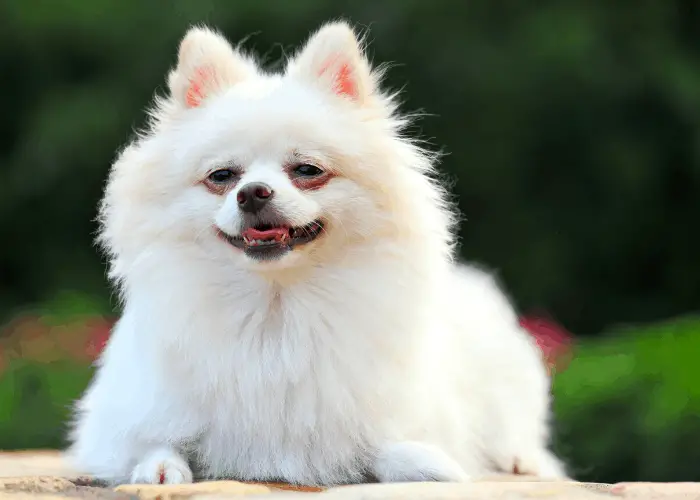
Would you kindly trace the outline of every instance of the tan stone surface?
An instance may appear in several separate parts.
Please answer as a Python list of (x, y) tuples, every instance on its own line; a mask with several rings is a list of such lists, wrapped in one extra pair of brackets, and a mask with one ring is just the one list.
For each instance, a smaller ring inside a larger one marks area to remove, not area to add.
[(271, 493), (272, 489), (266, 486), (258, 484), (250, 484), (234, 481), (209, 481), (200, 483), (177, 485), (126, 485), (118, 486), (115, 491), (134, 495), (144, 500), (178, 500), (186, 498), (191, 499), (194, 495), (200, 498), (215, 494), (221, 498), (248, 496), (267, 494)]
[(610, 494), (582, 487), (580, 483), (568, 482), (530, 482), (514, 481), (506, 482), (479, 482), (459, 484), (455, 483), (415, 483), (362, 485), (333, 488), (319, 495), (333, 500), (356, 499), (370, 500), (391, 499), (411, 499), (424, 500), (433, 499), (456, 500), (520, 500), (546, 498), (550, 499), (585, 500), (598, 500), (604, 498), (611, 498)]
[(5, 477), (28, 476), (47, 476), (74, 477), (79, 476), (77, 472), (68, 466), (60, 453), (55, 451), (25, 451), (21, 452), (0, 452), (0, 478)]
[(671, 483), (654, 483), (644, 482), (630, 483), (624, 482), (612, 485), (612, 491), (618, 496), (622, 498), (649, 499), (669, 499), (700, 500), (700, 483), (683, 482)]
[(243, 499), (258, 500), (299, 500), (299, 496), (306, 500), (312, 500), (316, 497), (309, 498), (309, 493), (286, 491), (272, 491), (267, 494), (258, 494), (239, 496), (233, 496), (221, 494), (207, 494), (197, 495), (187, 498), (187, 500), (239, 500)]
[(79, 480), (77, 472), (67, 467), (58, 452), (41, 452), (0, 452), (0, 500), (51, 500), (79, 498), (101, 500), (219, 500), (247, 498), (273, 500), (317, 496), (331, 500), (338, 499), (397, 500), (401, 499), (432, 500), (529, 500), (533, 499), (572, 500), (629, 499), (700, 500), (700, 483), (640, 483), (598, 484), (571, 481), (551, 482), (525, 476), (499, 475), (475, 482), (462, 484), (428, 483), (372, 484), (338, 487), (322, 491), (318, 488), (301, 488), (273, 483), (250, 484), (233, 481), (210, 481), (187, 485), (123, 485), (114, 489), (91, 486), (89, 480)]
[(327, 488), (312, 486), (305, 486), (293, 485), (285, 483), (271, 483), (264, 482), (260, 483), (254, 483), (264, 485), (276, 490), (294, 491), (303, 492), (320, 492), (325, 490)]
[(6, 492), (20, 491), (30, 493), (36, 492), (47, 493), (60, 492), (75, 486), (70, 480), (58, 477), (44, 476), (38, 477), (7, 477), (0, 479), (0, 490)]
[(0, 499), (19, 500), (25, 498), (35, 498), (56, 500), (57, 498), (72, 499), (78, 498), (89, 499), (120, 500), (130, 500), (135, 497), (113, 491), (109, 489), (84, 486), (78, 486), (68, 479), (48, 476), (26, 476), (24, 477), (7, 477), (0, 479)]

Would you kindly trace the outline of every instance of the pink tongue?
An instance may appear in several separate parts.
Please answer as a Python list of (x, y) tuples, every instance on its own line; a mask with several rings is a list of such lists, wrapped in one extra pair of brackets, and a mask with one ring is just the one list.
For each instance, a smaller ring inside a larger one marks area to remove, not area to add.
[(280, 240), (289, 235), (289, 228), (278, 227), (265, 230), (258, 230), (254, 228), (250, 228), (244, 231), (242, 234), (243, 237), (249, 240)]

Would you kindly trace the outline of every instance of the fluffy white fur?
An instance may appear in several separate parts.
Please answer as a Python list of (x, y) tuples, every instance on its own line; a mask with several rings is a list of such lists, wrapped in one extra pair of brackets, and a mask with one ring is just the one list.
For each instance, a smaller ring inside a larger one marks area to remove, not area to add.
[[(111, 275), (121, 289), (125, 310), (101, 358), (94, 381), (78, 404), (69, 456), (78, 469), (112, 482), (190, 482), (194, 475), (332, 485), (374, 477), (382, 481), (461, 481), (479, 475), (512, 471), (549, 477), (564, 475), (558, 461), (547, 449), (549, 385), (539, 350), (519, 325), (510, 303), (487, 273), (453, 263), (452, 214), (441, 187), (432, 179), (432, 157), (400, 133), (404, 123), (390, 97), (378, 89), (379, 74), (372, 70), (352, 30), (344, 23), (329, 23), (315, 33), (282, 74), (267, 74), (214, 31), (193, 27), (182, 42), (177, 66), (169, 78), (170, 96), (156, 102), (151, 129), (123, 150), (112, 169), (101, 210), (101, 241), (111, 256)], [(297, 225), (322, 217), (326, 222), (325, 235), (274, 262), (254, 261), (216, 235), (215, 227), (235, 236), (241, 229), (235, 189), (222, 197), (211, 193), (199, 182), (212, 170), (233, 161), (245, 169), (240, 183), (263, 180), (275, 188), (275, 207)], [(324, 188), (308, 192), (296, 189), (281, 168), (295, 151), (337, 174)], [(190, 100), (193, 82), (200, 99)]]

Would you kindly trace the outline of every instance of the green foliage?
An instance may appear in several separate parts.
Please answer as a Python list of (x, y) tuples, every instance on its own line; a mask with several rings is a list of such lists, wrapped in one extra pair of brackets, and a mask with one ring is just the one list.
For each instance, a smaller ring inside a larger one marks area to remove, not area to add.
[(22, 360), (14, 360), (0, 379), (0, 449), (51, 448), (60, 448), (64, 446), (72, 404), (85, 388), (91, 376), (92, 370), (88, 365), (65, 361), (48, 364)]
[(573, 474), (579, 479), (604, 482), (627, 480), (662, 481), (683, 481), (700, 480), (700, 449), (692, 444), (700, 441), (700, 366), (696, 361), (700, 346), (700, 318), (684, 320), (633, 331), (623, 331), (599, 340), (585, 342), (576, 349), (574, 360), (566, 371), (556, 377), (554, 386), (558, 452), (571, 464)]
[(0, 1), (0, 95), (5, 97), (0, 118), (0, 231), (6, 244), (0, 247), (0, 321), (18, 307), (46, 299), (66, 287), (92, 293), (108, 302), (103, 264), (92, 246), (95, 210), (113, 154), (144, 119), (144, 109), (156, 88), (162, 92), (168, 67), (174, 62), (177, 43), (190, 23), (209, 21), (235, 41), (250, 36), (243, 46), (263, 54), (268, 66), (279, 67), (279, 60), (321, 22), (341, 15), (369, 29), (373, 59), (398, 63), (389, 73), (389, 87), (405, 87), (405, 111), (420, 109), (434, 115), (421, 121), (419, 132), (448, 153), (442, 167), (467, 218), (462, 225), (463, 256), (496, 268), (522, 308), (546, 308), (574, 332), (591, 333), (614, 321), (645, 321), (695, 310), (700, 294), (700, 264), (697, 231), (693, 231), (700, 208), (700, 5), (690, 0), (594, 2), (587, 0), (532, 2), (481, 0), (459, 3), (449, 0), (358, 0), (281, 2), (270, 0), (174, 0), (167, 3), (81, 0), (31, 1)]

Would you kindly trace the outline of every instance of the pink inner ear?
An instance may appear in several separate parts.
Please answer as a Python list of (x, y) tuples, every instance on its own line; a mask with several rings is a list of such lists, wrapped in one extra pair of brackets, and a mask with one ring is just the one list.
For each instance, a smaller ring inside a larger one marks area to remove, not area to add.
[(207, 96), (207, 91), (211, 88), (215, 75), (213, 69), (206, 67), (202, 67), (196, 69), (192, 78), (190, 78), (190, 83), (185, 96), (187, 106), (191, 108), (198, 107)]
[(347, 95), (353, 98), (357, 98), (358, 96), (357, 86), (352, 76), (352, 72), (348, 64), (343, 64), (340, 68), (336, 77), (336, 83), (335, 88), (337, 93)]
[(334, 57), (324, 64), (319, 72), (320, 77), (332, 68), (333, 72), (333, 89), (336, 94), (341, 95), (347, 95), (353, 99), (357, 99), (359, 95), (356, 83), (354, 79), (352, 70), (349, 64), (345, 63), (338, 66), (336, 65), (337, 57)]

